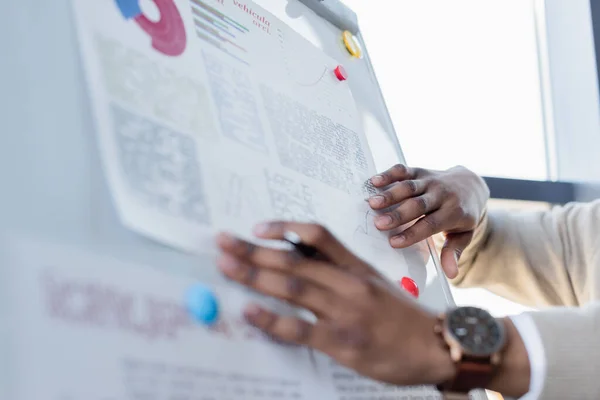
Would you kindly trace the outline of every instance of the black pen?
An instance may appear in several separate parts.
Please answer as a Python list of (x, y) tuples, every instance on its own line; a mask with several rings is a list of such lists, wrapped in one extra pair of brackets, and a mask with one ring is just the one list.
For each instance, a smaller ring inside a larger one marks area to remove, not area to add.
[(300, 237), (297, 233), (290, 231), (286, 231), (284, 234), (284, 240), (294, 246), (295, 251), (304, 257), (309, 259), (322, 260), (328, 260), (316, 247), (303, 243)]

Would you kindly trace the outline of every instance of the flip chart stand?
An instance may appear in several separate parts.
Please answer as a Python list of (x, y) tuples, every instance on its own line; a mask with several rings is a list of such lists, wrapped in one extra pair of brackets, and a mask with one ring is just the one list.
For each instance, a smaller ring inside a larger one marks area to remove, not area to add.
[(308, 7), (321, 17), (338, 27), (342, 30), (346, 30), (358, 35), (359, 30), (357, 15), (349, 8), (340, 1), (338, 0), (298, 0)]

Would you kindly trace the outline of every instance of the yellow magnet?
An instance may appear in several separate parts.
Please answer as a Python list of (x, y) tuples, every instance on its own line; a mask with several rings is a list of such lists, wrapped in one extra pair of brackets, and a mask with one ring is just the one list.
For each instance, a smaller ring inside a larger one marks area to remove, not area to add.
[(362, 50), (360, 45), (356, 37), (349, 31), (344, 31), (342, 37), (346, 48), (351, 55), (356, 58), (362, 58)]

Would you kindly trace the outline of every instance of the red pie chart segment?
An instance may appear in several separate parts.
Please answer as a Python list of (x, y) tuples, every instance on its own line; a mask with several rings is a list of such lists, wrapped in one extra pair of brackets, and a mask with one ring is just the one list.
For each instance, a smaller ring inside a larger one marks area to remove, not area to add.
[(139, 0), (117, 0), (116, 2), (124, 18), (129, 19), (133, 19), (140, 27), (144, 31), (150, 36), (153, 48), (163, 54), (170, 56), (180, 56), (184, 51), (187, 44), (187, 37), (183, 20), (173, 0), (153, 0), (159, 11), (161, 18), (157, 21), (151, 21), (147, 16), (143, 14), (139, 5)]
[(152, 39), (152, 45), (154, 49), (166, 55), (173, 56), (177, 56), (183, 53), (186, 47), (187, 38), (183, 21), (179, 12), (173, 0), (154, 0), (157, 7), (160, 13), (160, 19), (156, 22), (151, 21), (143, 14), (136, 17), (135, 20), (138, 24)]

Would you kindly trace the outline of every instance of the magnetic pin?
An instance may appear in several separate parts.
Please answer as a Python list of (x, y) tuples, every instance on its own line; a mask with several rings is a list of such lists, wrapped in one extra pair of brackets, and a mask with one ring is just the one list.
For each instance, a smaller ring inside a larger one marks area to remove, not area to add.
[(419, 297), (419, 290), (418, 286), (415, 281), (410, 278), (406, 277), (403, 277), (400, 283), (401, 283), (402, 288), (414, 297), (417, 298)]
[(213, 324), (218, 320), (219, 312), (219, 307), (217, 297), (213, 291), (207, 286), (200, 284), (196, 284), (187, 291), (186, 296), (186, 306), (188, 311), (194, 318), (198, 322), (209, 326)]

